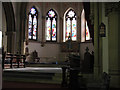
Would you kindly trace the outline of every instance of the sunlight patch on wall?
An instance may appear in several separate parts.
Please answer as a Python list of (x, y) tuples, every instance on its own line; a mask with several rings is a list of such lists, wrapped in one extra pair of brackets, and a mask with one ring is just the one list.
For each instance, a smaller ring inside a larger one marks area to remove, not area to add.
[(0, 48), (2, 48), (2, 31), (0, 31)]

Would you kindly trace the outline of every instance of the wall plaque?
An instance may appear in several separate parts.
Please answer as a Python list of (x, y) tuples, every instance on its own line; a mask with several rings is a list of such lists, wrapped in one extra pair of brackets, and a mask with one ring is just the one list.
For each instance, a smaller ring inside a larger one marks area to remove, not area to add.
[(99, 27), (99, 35), (102, 37), (106, 37), (106, 27), (104, 23), (101, 23)]

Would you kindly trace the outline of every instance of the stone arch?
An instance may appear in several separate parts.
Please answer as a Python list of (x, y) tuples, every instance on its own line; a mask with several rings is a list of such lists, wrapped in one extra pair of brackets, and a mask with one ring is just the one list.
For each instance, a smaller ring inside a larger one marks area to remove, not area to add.
[(11, 2), (3, 2), (3, 7), (5, 11), (5, 13), (7, 24), (7, 31), (15, 31), (15, 21), (14, 14), (13, 7)]
[(75, 11), (75, 13), (76, 13), (75, 9), (71, 7), (70, 7), (66, 9), (64, 13), (64, 17), (65, 16), (67, 12), (71, 9)]
[(6, 31), (7, 39), (7, 52), (14, 53), (15, 47), (14, 49), (15, 43), (14, 45), (15, 41), (15, 19), (13, 7), (11, 2), (3, 2), (3, 6), (5, 13), (6, 20), (7, 26), (7, 33)]

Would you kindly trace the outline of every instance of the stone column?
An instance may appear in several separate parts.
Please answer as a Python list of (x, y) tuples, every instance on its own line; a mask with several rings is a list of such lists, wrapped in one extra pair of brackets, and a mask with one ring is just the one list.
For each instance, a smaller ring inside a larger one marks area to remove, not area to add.
[(99, 40), (98, 36), (99, 38), (98, 33), (98, 29), (99, 23), (98, 19), (99, 19), (98, 15), (98, 11), (99, 7), (98, 9), (98, 3), (94, 3), (94, 72), (95, 78), (97, 78), (99, 74), (100, 70), (99, 69)]
[(103, 68), (102, 61), (102, 38), (104, 37), (100, 37), (99, 32), (99, 27), (102, 21), (102, 3), (99, 3), (98, 6), (99, 9), (98, 10), (99, 14), (98, 15), (99, 20), (98, 18), (98, 26), (99, 24), (98, 29), (98, 46), (99, 52), (98, 55), (99, 53), (98, 59), (99, 73), (100, 78), (102, 73)]
[(63, 22), (64, 16), (63, 18), (61, 15), (59, 24), (60, 26), (59, 25), (60, 30), (59, 31), (60, 35), (59, 38), (60, 36), (59, 41), (62, 42), (63, 42)]
[(97, 79), (101, 76), (102, 70), (102, 37), (99, 36), (99, 25), (101, 24), (102, 20), (102, 7), (101, 9), (102, 5), (102, 4), (98, 2), (94, 3), (90, 5), (93, 5), (92, 9), (94, 6), (94, 9), (92, 11), (94, 12), (93, 16), (95, 17), (90, 17), (95, 20), (91, 22), (94, 23), (94, 78)]
[[(80, 33), (81, 29), (80, 26), (81, 28), (81, 17), (79, 16), (77, 16), (77, 42), (79, 43), (80, 42), (80, 38), (81, 32)], [(80, 15), (81, 15), (81, 14), (80, 13)]]
[(45, 32), (45, 21), (46, 17), (44, 16), (42, 16), (42, 42), (45, 42), (46, 41)]
[(15, 53), (15, 46), (16, 36), (16, 32), (12, 31), (8, 31), (7, 33), (6, 31), (7, 39), (7, 52), (11, 53)]
[(43, 2), (42, 7), (42, 13), (43, 11), (42, 16), (42, 25), (41, 23), (42, 27), (41, 30), (42, 28), (42, 35), (41, 46), (44, 46), (46, 41), (46, 32), (45, 34), (46, 30), (45, 32), (46, 28), (45, 24), (46, 18), (45, 8), (44, 10), (45, 6), (45, 4)]
[[(21, 36), (23, 35), (21, 35), (23, 32), (23, 27), (22, 27), (24, 23), (24, 21), (23, 23), (22, 20), (24, 19), (20, 17), (23, 16), (21, 12), (21, 16), (20, 14), (21, 6), (22, 3), (18, 3), (14, 2), (13, 4), (15, 17), (15, 24), (16, 38), (16, 44), (15, 53), (19, 52), (23, 52), (22, 51), (21, 47), (22, 48), (20, 44), (21, 44)], [(22, 23), (21, 25), (21, 21)], [(20, 50), (21, 50), (21, 51), (20, 51)]]
[(106, 37), (102, 37), (102, 68), (103, 70), (101, 71), (108, 73), (108, 59), (109, 61), (108, 56), (108, 17), (105, 16), (105, 4), (103, 1), (102, 5), (101, 9), (102, 7), (102, 21), (106, 26)]
[(108, 42), (109, 46), (108, 44), (109, 54), (108, 52), (109, 58), (109, 74), (111, 75), (111, 79), (110, 86), (116, 88), (120, 88), (120, 36), (119, 38), (120, 34), (119, 36), (120, 32), (120, 3), (113, 2), (115, 3), (106, 3), (106, 14), (108, 17)]

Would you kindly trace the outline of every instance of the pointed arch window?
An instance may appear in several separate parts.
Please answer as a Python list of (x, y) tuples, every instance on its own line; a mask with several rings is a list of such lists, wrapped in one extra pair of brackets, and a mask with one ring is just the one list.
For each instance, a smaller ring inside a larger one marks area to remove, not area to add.
[(28, 36), (29, 40), (37, 40), (38, 26), (38, 13), (37, 9), (33, 6), (30, 10), (29, 14), (29, 18), (28, 31)]
[(85, 12), (83, 8), (81, 15), (81, 42), (86, 42), (84, 41), (90, 40), (90, 34), (88, 24), (86, 19), (85, 18)]
[(47, 12), (46, 19), (46, 41), (53, 41), (51, 42), (57, 41), (57, 16), (56, 12), (52, 9), (51, 9)]
[(71, 36), (71, 40), (74, 41), (78, 40), (77, 39), (77, 19), (76, 21), (77, 17), (76, 19), (76, 14), (74, 10), (70, 9), (64, 16), (64, 29), (63, 42), (67, 41), (69, 36)]

